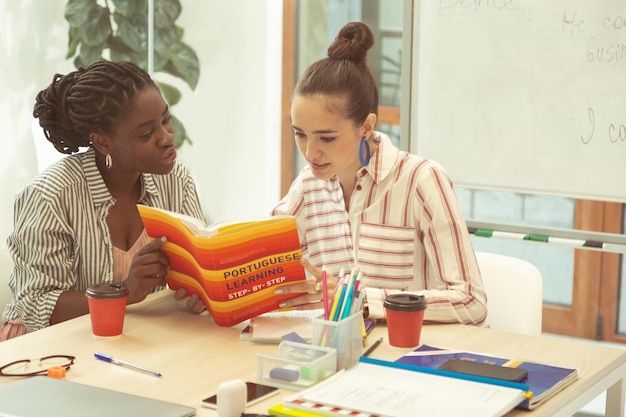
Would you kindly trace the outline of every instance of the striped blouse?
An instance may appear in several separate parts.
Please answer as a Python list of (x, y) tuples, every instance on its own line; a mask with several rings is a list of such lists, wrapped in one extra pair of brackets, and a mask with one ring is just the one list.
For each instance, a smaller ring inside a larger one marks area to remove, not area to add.
[(348, 212), (346, 211), (341, 185), (337, 179), (323, 180), (316, 179), (307, 165), (293, 183), (288, 193), (271, 213), (296, 215), (303, 253), (318, 267), (325, 266), (326, 270), (336, 276), (342, 267), (347, 271), (357, 266), (362, 273), (362, 285), (366, 290), (371, 318), (384, 318), (383, 302), (386, 295), (404, 291), (425, 295), (428, 305), (424, 320), (435, 322), (453, 322), (482, 325), (486, 318), (486, 295), (467, 228), (453, 184), (444, 169), (436, 162), (397, 149), (385, 134), (375, 133), (374, 139), (379, 142), (378, 150), (372, 155), (369, 165), (359, 169)]
[[(21, 317), (28, 330), (32, 331), (49, 326), (49, 321), (59, 295), (66, 290), (83, 290), (94, 284), (113, 281), (113, 248), (106, 220), (109, 210), (115, 202), (102, 179), (95, 162), (95, 150), (91, 148), (84, 152), (69, 156), (50, 166), (29, 184), (16, 198), (14, 205), (14, 229), (7, 239), (7, 246), (12, 254), (15, 266), (8, 281), (14, 297), (3, 312), (3, 323)], [(187, 169), (176, 162), (173, 169), (168, 175), (142, 174), (142, 188), (139, 203), (182, 213), (204, 220), (195, 185)]]

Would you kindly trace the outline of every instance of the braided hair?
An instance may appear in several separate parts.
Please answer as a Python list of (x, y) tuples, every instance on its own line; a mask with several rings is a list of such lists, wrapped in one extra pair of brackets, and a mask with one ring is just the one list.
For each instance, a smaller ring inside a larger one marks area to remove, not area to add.
[(113, 134), (114, 124), (133, 102), (136, 95), (147, 87), (158, 88), (147, 72), (133, 63), (122, 61), (100, 61), (65, 75), (55, 74), (50, 85), (38, 93), (32, 116), (38, 119), (46, 137), (60, 153), (69, 154), (78, 152), (80, 147), (90, 147), (90, 134), (94, 132)]
[(336, 110), (357, 124), (363, 123), (370, 113), (378, 114), (378, 107), (379, 97), (375, 79), (367, 63), (367, 52), (374, 44), (374, 37), (368, 26), (360, 22), (351, 22), (343, 26), (335, 39), (327, 50), (327, 58), (320, 59), (309, 66), (299, 80), (294, 90), (294, 95), (305, 96), (322, 95), (345, 100), (335, 102)]

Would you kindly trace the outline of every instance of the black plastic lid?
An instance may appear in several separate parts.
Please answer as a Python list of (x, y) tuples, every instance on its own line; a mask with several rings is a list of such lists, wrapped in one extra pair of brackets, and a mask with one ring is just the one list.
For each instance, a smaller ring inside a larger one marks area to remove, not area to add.
[(427, 308), (427, 304), (425, 296), (421, 295), (398, 293), (400, 294), (392, 294), (387, 296), (384, 301), (383, 305), (385, 308), (397, 311), (407, 311), (407, 312), (423, 310)]
[(86, 296), (88, 297), (100, 299), (113, 299), (123, 297), (129, 295), (129, 291), (124, 283), (104, 283), (88, 287), (86, 292)]

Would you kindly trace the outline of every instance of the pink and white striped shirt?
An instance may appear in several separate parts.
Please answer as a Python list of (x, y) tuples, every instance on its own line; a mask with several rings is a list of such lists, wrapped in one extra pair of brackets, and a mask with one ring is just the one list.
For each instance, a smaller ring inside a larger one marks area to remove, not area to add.
[(424, 295), (428, 303), (425, 321), (482, 325), (487, 317), (486, 295), (467, 228), (452, 182), (443, 168), (436, 162), (397, 149), (386, 135), (375, 132), (373, 139), (379, 142), (378, 150), (372, 155), (369, 165), (357, 171), (357, 181), (351, 197), (349, 210), (346, 211), (341, 185), (337, 179), (323, 180), (315, 179), (308, 165), (294, 181), (288, 193), (271, 213), (296, 215), (303, 254), (319, 267), (324, 265), (327, 271), (336, 276), (342, 267), (347, 271), (357, 267), (362, 273), (362, 285), (366, 290), (371, 318), (384, 318), (383, 302), (386, 295), (403, 291)]

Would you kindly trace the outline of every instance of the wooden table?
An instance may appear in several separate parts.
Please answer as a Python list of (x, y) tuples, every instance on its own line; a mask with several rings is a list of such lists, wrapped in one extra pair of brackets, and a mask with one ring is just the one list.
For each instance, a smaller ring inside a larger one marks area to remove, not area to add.
[[(67, 373), (67, 380), (197, 407), (197, 416), (216, 416), (216, 411), (199, 406), (200, 400), (214, 393), (221, 382), (237, 378), (256, 382), (257, 366), (257, 353), (273, 356), (279, 355), (277, 345), (239, 341), (239, 333), (244, 324), (228, 328), (216, 326), (207, 313), (199, 315), (188, 312), (183, 302), (175, 301), (170, 290), (152, 295), (144, 302), (128, 307), (123, 335), (111, 338), (99, 338), (92, 335), (88, 315), (77, 318), (0, 344), (0, 365), (19, 359), (36, 358), (53, 354), (76, 355), (75, 365)], [(427, 325), (423, 328), (421, 343), (442, 347), (453, 348), (579, 369), (579, 380), (532, 412), (514, 409), (507, 417), (570, 416), (603, 392), (607, 390), (607, 416), (620, 417), (624, 416), (624, 404), (626, 369), (626, 351), (592, 344), (542, 336), (531, 336), (460, 325)], [(379, 325), (369, 337), (368, 345), (379, 336), (385, 337), (385, 341), (371, 354), (373, 358), (394, 360), (411, 350), (390, 347), (386, 340), (386, 328)], [(163, 376), (159, 378), (94, 359), (94, 352), (102, 353), (161, 372)], [(248, 412), (266, 412), (268, 407), (280, 402), (291, 391), (281, 390), (280, 394), (250, 408)], [(12, 383), (18, 379), (0, 377), (0, 386)]]

